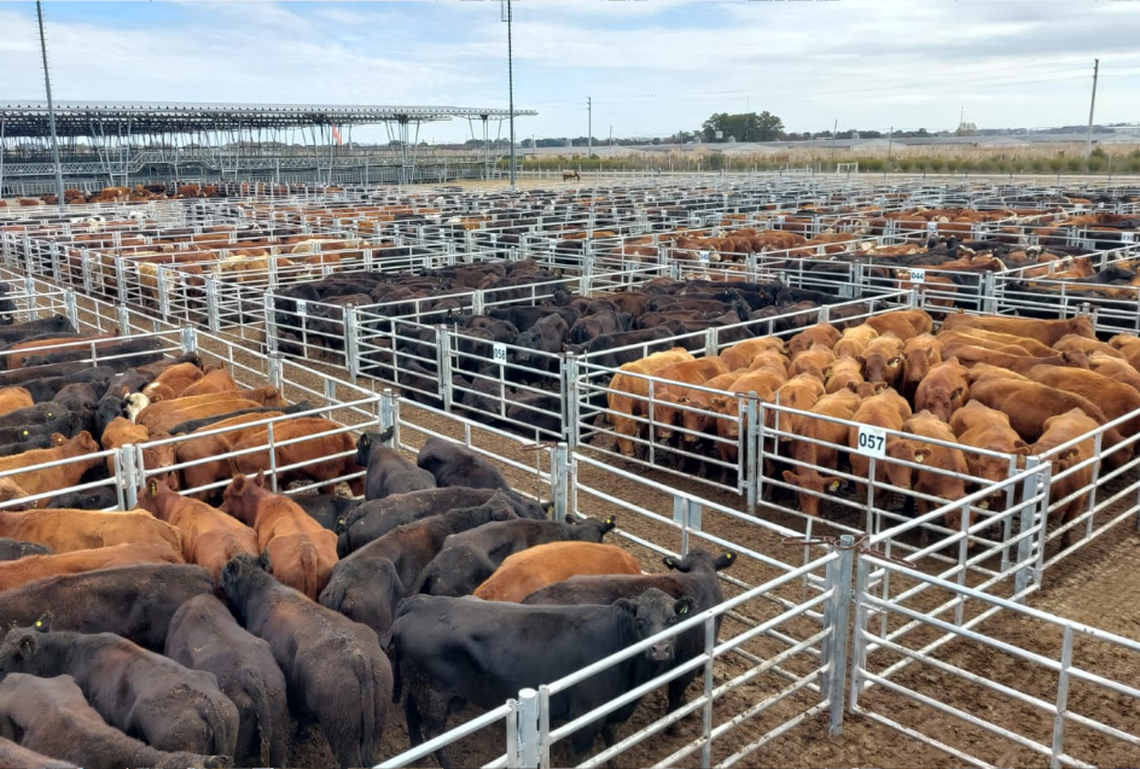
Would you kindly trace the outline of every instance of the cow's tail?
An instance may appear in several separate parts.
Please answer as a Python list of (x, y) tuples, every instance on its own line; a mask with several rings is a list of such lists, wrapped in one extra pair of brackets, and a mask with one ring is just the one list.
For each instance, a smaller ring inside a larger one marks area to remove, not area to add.
[(245, 691), (253, 706), (256, 720), (256, 726), (258, 737), (258, 755), (261, 766), (273, 766), (271, 754), (272, 738), (282, 739), (282, 735), (273, 735), (273, 716), (269, 703), (265, 683), (259, 672), (252, 668), (245, 668), (239, 672), (240, 684)]
[(317, 601), (319, 596), (319, 556), (315, 545), (310, 542), (305, 542), (300, 546), (299, 560), (301, 568), (301, 591), (312, 600)]

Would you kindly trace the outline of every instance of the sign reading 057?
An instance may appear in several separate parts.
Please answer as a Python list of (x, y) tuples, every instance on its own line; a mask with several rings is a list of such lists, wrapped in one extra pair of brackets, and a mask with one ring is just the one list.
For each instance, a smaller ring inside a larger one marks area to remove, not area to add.
[(859, 453), (865, 456), (881, 459), (885, 457), (885, 451), (886, 431), (882, 428), (865, 425), (860, 425), (857, 440), (857, 449)]

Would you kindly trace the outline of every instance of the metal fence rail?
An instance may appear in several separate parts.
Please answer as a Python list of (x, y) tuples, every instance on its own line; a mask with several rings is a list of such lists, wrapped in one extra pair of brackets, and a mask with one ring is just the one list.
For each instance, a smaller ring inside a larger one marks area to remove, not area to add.
[[(983, 767), (1040, 763), (1055, 767), (1129, 764), (1140, 752), (1140, 731), (1126, 714), (1140, 694), (1133, 681), (1122, 681), (1110, 671), (1082, 665), (1082, 647), (1110, 647), (1114, 659), (1140, 660), (1140, 642), (1042, 612), (938, 577), (916, 573), (870, 554), (859, 559), (854, 601), (855, 615), (849, 707), (852, 711), (900, 732), (904, 737), (938, 748), (962, 764)], [(969, 621), (941, 618), (904, 602), (876, 596), (871, 582), (889, 573), (923, 583), (960, 605), (969, 601), (973, 615)], [(870, 620), (877, 614), (884, 624), (905, 622), (919, 629), (908, 638), (885, 638)], [(993, 720), (992, 712), (1008, 712), (1011, 705), (1019, 714), (1015, 724)], [(982, 748), (975, 737), (981, 735), (1001, 738), (1001, 748)], [(1030, 649), (1022, 645), (1029, 636), (1035, 639)]]

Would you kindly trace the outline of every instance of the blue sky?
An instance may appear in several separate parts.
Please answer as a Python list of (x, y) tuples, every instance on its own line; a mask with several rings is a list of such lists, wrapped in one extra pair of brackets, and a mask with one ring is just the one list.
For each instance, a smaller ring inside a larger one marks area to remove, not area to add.
[[(772, 111), (792, 130), (843, 128), (953, 128), (963, 107), (966, 119), (986, 127), (1079, 124), (1087, 120), (1092, 58), (1101, 57), (1097, 122), (1140, 121), (1140, 3), (1133, 0), (962, 0), (843, 0), (839, 2), (684, 2), (680, 0), (520, 0), (514, 3), (515, 106), (537, 109), (541, 115), (517, 120), (519, 138), (586, 134), (586, 96), (593, 97), (594, 136), (662, 135), (696, 127), (713, 112)], [(77, 2), (47, 0), (45, 10), (54, 89), (57, 100), (425, 104), (507, 107), (506, 29), (497, 0), (334, 2), (209, 1)], [(0, 2), (0, 103), (42, 98), (33, 1)], [(420, 137), (440, 142), (470, 137), (466, 120), (424, 126)], [(353, 138), (385, 138), (382, 131)]]

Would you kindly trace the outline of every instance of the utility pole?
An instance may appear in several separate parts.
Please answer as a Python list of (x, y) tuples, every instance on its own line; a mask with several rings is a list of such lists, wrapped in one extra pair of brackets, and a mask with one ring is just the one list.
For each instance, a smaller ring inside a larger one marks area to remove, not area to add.
[(592, 102), (591, 97), (587, 97), (588, 119), (588, 153), (587, 157), (588, 159), (592, 157)]
[(510, 142), (510, 188), (514, 190), (516, 182), (515, 126), (514, 122), (515, 114), (513, 102), (513, 61), (512, 38), (512, 17), (511, 0), (506, 0), (506, 19), (508, 34), (508, 67)]
[(1093, 127), (1095, 104), (1096, 91), (1099, 66), (1099, 58), (1094, 59), (1094, 71), (1088, 127), (1087, 142), (1085, 157), (1086, 165), (1091, 155)]
[(890, 161), (892, 156), (893, 140), (893, 126), (891, 126), (889, 131), (888, 152), (888, 161)]
[(46, 46), (41, 1), (37, 0), (36, 5), (44, 75), (46, 96), (48, 108), (51, 144), (57, 192), (57, 205), (61, 207), (64, 203), (64, 191), (55, 117), (46, 52)]

